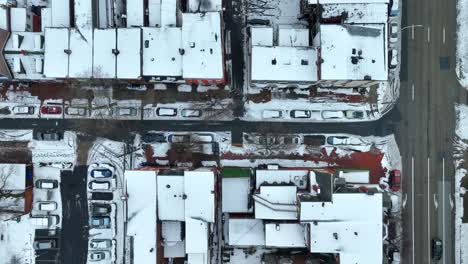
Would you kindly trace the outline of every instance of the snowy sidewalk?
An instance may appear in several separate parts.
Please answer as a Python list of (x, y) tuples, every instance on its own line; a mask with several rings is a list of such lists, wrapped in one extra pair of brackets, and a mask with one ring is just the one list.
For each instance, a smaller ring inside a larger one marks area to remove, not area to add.
[(457, 63), (456, 68), (456, 72), (459, 79), (461, 85), (467, 89), (468, 89), (468, 0), (457, 0), (457, 42), (456, 59)]

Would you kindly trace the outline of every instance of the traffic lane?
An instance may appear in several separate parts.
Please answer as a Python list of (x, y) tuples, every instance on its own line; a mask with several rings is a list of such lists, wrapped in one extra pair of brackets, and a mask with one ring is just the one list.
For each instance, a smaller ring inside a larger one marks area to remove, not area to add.
[(415, 241), (413, 234), (414, 230), (414, 216), (414, 201), (415, 197), (413, 190), (414, 186), (412, 182), (414, 178), (413, 172), (412, 159), (412, 155), (402, 155), (402, 195), (403, 199), (402, 204), (403, 204), (402, 211), (402, 226), (403, 230), (402, 239), (402, 263), (413, 263), (413, 254), (415, 246), (413, 242)]
[(451, 181), (444, 180), (438, 180), (437, 183), (437, 205), (436, 216), (438, 221), (437, 228), (436, 236), (442, 240), (443, 244), (443, 254), (442, 258), (441, 263), (455, 263), (454, 258), (454, 245), (452, 228), (453, 224), (452, 223), (453, 217), (452, 210), (450, 202), (451, 196)]

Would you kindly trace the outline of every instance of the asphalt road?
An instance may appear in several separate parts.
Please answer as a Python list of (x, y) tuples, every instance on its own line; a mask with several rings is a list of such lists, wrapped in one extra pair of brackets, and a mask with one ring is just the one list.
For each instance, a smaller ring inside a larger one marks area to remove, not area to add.
[[(452, 149), (455, 125), (455, 117), (454, 106), (456, 102), (466, 103), (467, 92), (459, 86), (455, 72), (456, 0), (416, 0), (412, 1), (403, 1), (403, 17), (402, 28), (413, 25), (418, 25), (402, 30), (402, 61), (400, 101), (397, 107), (402, 114), (402, 119), (398, 130), (397, 136), (403, 163), (403, 188), (405, 205), (403, 215), (403, 263), (455, 263), (454, 254), (454, 214), (450, 204), (453, 194), (454, 169), (452, 157)], [(431, 260), (430, 240), (435, 237), (442, 239), (444, 244), (443, 257), (440, 261)]]

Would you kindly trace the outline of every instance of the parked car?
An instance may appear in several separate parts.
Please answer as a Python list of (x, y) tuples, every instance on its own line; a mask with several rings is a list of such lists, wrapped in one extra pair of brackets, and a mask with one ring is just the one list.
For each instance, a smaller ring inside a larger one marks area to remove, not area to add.
[(158, 109), (157, 107), (156, 114), (159, 116), (167, 116), (172, 117), (177, 115), (177, 109), (173, 108), (169, 108), (159, 107)]
[(46, 131), (44, 132), (40, 132), (36, 133), (36, 137), (38, 140), (53, 141), (57, 141), (62, 139), (62, 135), (57, 132), (51, 131)]
[(93, 192), (91, 195), (91, 199), (93, 200), (97, 200), (112, 201), (113, 199), (113, 193), (111, 192)]
[(214, 141), (214, 138), (212, 134), (204, 133), (194, 133), (196, 134), (192, 134), (190, 138), (190, 142), (203, 143), (210, 143)]
[(330, 136), (328, 137), (327, 138), (327, 143), (330, 145), (347, 145), (351, 142), (349, 142), (349, 137), (343, 136)]
[(399, 12), (399, 0), (391, 0), (391, 6), (390, 15), (393, 16), (397, 16)]
[(34, 241), (33, 246), (35, 250), (45, 250), (49, 249), (56, 248), (57, 242), (56, 244), (56, 240), (50, 239), (46, 239), (48, 240), (38, 240)]
[(401, 262), (401, 256), (400, 252), (393, 252), (392, 255), (392, 260), (391, 264), (400, 264)]
[(389, 62), (390, 60), (389, 68), (392, 69), (396, 68), (398, 64), (398, 50), (394, 49), (391, 49), (389, 52)]
[(107, 251), (90, 251), (89, 256), (89, 260), (93, 262), (95, 261), (99, 261), (104, 260), (110, 258), (110, 253)]
[(170, 134), (168, 137), (168, 142), (171, 143), (175, 143), (190, 142), (190, 135), (184, 134)]
[(262, 118), (273, 118), (271, 119), (281, 118), (283, 115), (281, 110), (263, 110), (262, 114)]
[(137, 109), (133, 107), (116, 107), (115, 110), (115, 114), (118, 116), (136, 116), (137, 114)]
[(108, 239), (91, 239), (90, 244), (90, 248), (93, 249), (107, 249), (111, 248), (112, 244), (112, 240)]
[(436, 260), (440, 260), (442, 258), (443, 252), (443, 244), (442, 240), (436, 237), (435, 237), (431, 239), (431, 258)]
[(145, 133), (142, 137), (142, 141), (148, 143), (154, 143), (152, 142), (159, 143), (166, 143), (167, 141), (166, 137), (164, 134), (160, 133), (156, 133), (148, 132), (149, 133)]
[(93, 203), (91, 207), (92, 207), (92, 211), (91, 209), (93, 215), (106, 215), (110, 214), (111, 210), (111, 206), (109, 204), (105, 204)]
[(57, 209), (57, 203), (53, 201), (44, 201), (42, 202), (37, 202), (37, 206), (38, 210), (43, 211), (53, 211)]
[(65, 112), (67, 115), (76, 116), (86, 116), (88, 112), (88, 109), (85, 107), (76, 107), (70, 106), (66, 108), (65, 107)]
[(36, 180), (35, 185), (36, 188), (41, 189), (54, 189), (58, 187), (58, 182), (57, 180), (47, 179), (38, 179), (40, 180)]
[(345, 116), (343, 112), (344, 111), (330, 110), (323, 110), (321, 114), (323, 119), (337, 119), (344, 118)]
[(311, 116), (311, 112), (308, 110), (293, 110), (290, 112), (290, 116), (293, 118), (310, 118)]
[(62, 107), (57, 105), (45, 105), (41, 107), (41, 114), (57, 115), (62, 114)]
[(364, 117), (364, 112), (362, 111), (350, 110), (348, 110), (344, 112), (345, 117), (349, 119), (363, 119)]
[(181, 112), (181, 116), (184, 117), (188, 117), (186, 118), (193, 117), (201, 117), (202, 115), (202, 110), (196, 109), (183, 109)]
[(113, 172), (111, 169), (107, 168), (96, 168), (91, 170), (90, 174), (92, 178), (109, 178), (113, 176)]
[(391, 190), (395, 192), (399, 191), (401, 186), (401, 171), (399, 170), (393, 170), (390, 172), (390, 176), (389, 181)]
[(109, 228), (110, 226), (110, 221), (111, 221), (109, 216), (92, 216), (90, 222), (91, 227), (96, 228)]
[(16, 115), (30, 114), (34, 114), (35, 111), (35, 107), (31, 106), (15, 106), (12, 108), (12, 112)]
[(56, 225), (59, 223), (60, 219), (61, 218), (57, 215), (36, 215), (30, 217), (32, 223), (36, 226), (47, 226)]
[(398, 24), (394, 22), (393, 21), (390, 25), (390, 42), (393, 43), (394, 43), (398, 41)]
[(305, 135), (304, 138), (304, 144), (308, 145), (317, 146), (325, 145), (326, 141), (326, 139), (324, 135)]
[(90, 181), (88, 185), (89, 189), (92, 190), (98, 190), (100, 191), (105, 190), (109, 190), (110, 188), (110, 182), (106, 181)]

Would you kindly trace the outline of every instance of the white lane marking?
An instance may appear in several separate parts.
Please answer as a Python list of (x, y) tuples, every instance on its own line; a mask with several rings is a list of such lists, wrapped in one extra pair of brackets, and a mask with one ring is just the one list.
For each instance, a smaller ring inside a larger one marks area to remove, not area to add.
[[(443, 158), (442, 163), (442, 218), (443, 234), (442, 241), (445, 248), (445, 207), (445, 158)], [(447, 250), (443, 250), (442, 258), (443, 256), (443, 262), (441, 263), (445, 264), (445, 251)]]
[(430, 221), (430, 203), (431, 205), (430, 198), (430, 157), (428, 157), (427, 160), (427, 202), (428, 200), (427, 212), (428, 226), (427, 224), (428, 243), (427, 253), (428, 255), (428, 263), (431, 263), (431, 255), (430, 257), (431, 250), (430, 246), (431, 244), (430, 240), (431, 242)]
[(437, 198), (438, 200), (438, 196), (435, 192), (433, 195), (433, 200), (435, 209), (437, 210), (438, 208), (438, 202)]
[(412, 101), (414, 101), (415, 92), (414, 89), (414, 83), (412, 86)]
[(443, 42), (445, 45), (445, 27), (443, 27)]
[(404, 210), (406, 208), (407, 200), (407, 194), (404, 194), (404, 199), (403, 197), (402, 206)]
[(412, 30), (412, 38), (414, 41), (414, 37), (415, 29), (414, 24), (411, 26)]
[(430, 27), (428, 27), (427, 30), (428, 35), (427, 36), (427, 41), (430, 42)]
[(416, 263), (415, 262), (415, 251), (414, 253), (415, 247), (415, 233), (414, 226), (415, 228), (414, 209), (414, 157), (412, 157), (411, 162), (411, 178), (412, 178), (411, 182), (411, 187), (412, 191), (411, 192), (412, 196), (411, 198), (412, 206), (411, 204), (412, 212), (412, 264)]

